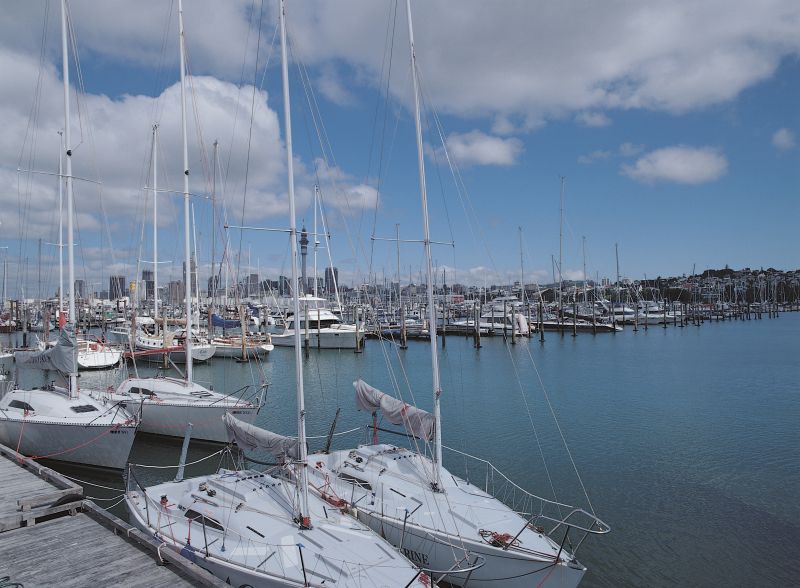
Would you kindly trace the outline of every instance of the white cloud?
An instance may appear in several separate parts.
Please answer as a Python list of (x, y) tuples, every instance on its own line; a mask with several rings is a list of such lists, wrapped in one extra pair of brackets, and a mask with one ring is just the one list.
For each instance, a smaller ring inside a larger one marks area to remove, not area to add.
[(639, 145), (628, 142), (622, 143), (619, 148), (619, 152), (620, 156), (625, 157), (630, 157), (634, 156), (638, 154), (644, 150), (644, 145), (638, 144)]
[(588, 154), (579, 156), (577, 160), (579, 164), (590, 164), (596, 161), (603, 160), (607, 159), (611, 157), (611, 152), (606, 150), (595, 150)]
[(612, 121), (607, 115), (601, 112), (581, 112), (576, 117), (576, 121), (585, 126), (590, 127), (605, 127), (611, 125)]
[[(509, 121), (522, 121), (519, 129), (535, 129), (540, 120), (586, 113), (588, 120), (603, 123), (608, 109), (651, 109), (682, 113), (729, 100), (747, 88), (771, 76), (784, 57), (800, 53), (800, 4), (794, 0), (739, 3), (733, 11), (725, 0), (679, 0), (659, 3), (625, 2), (614, 4), (590, 3), (577, 12), (571, 3), (554, 3), (544, 7), (537, 3), (416, 3), (414, 8), (417, 51), (426, 97), (436, 109), (464, 116), (487, 116), (497, 121), (496, 134), (508, 134)], [(287, 11), (293, 56), (321, 69), (313, 76), (330, 99), (345, 100), (354, 83), (375, 87), (384, 64), (387, 24), (394, 15), (392, 3), (369, 0), (314, 1), (292, 4)], [(74, 0), (70, 3), (79, 46), (87, 55), (113, 63), (135, 63), (146, 69), (162, 64), (173, 71), (177, 57), (174, 15), (167, 16), (172, 4), (156, 0), (142, 0), (138, 2)], [(187, 39), (194, 75), (211, 74), (232, 81), (251, 79), (257, 34), (250, 21), (258, 19), (249, 0), (195, 0), (185, 7)], [(0, 27), (0, 45), (35, 55), (45, 4), (32, 2), (11, 2), (5, 8)], [(403, 11), (397, 11), (391, 91), (396, 98), (409, 105), (408, 60)], [(272, 45), (276, 12), (269, 4), (264, 9), (260, 61), (262, 65)], [(57, 16), (51, 8), (48, 35), (52, 58), (57, 51)], [(271, 51), (273, 65), (277, 51)]]
[(781, 128), (774, 133), (772, 137), (772, 144), (778, 149), (782, 151), (789, 150), (795, 147), (795, 136), (793, 132), (786, 128)]
[(474, 130), (467, 133), (452, 133), (446, 138), (447, 149), (454, 160), (461, 165), (492, 165), (507, 166), (515, 164), (523, 149), (523, 144), (519, 139), (513, 138), (505, 139), (488, 135), (478, 130)]
[(621, 173), (635, 180), (649, 183), (663, 181), (696, 185), (716, 180), (727, 172), (728, 162), (724, 155), (717, 149), (710, 147), (703, 147), (699, 148), (681, 145), (656, 150), (644, 155), (632, 165), (622, 165)]

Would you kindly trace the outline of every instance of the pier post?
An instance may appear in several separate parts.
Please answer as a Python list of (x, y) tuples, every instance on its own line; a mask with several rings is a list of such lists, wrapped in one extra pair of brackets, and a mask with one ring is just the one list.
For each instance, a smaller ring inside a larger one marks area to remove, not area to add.
[(192, 423), (187, 423), (180, 457), (178, 470), (174, 481), (179, 482), (183, 481), (184, 472), (188, 448), (191, 436), (191, 432), (193, 427)]
[(634, 326), (633, 330), (634, 332), (638, 332), (638, 315), (639, 309), (638, 304), (636, 304), (634, 312)]
[(507, 337), (507, 323), (508, 317), (507, 306), (507, 302), (505, 299), (503, 302), (503, 336), (505, 340)]
[(544, 343), (545, 339), (544, 330), (543, 307), (542, 301), (540, 296), (539, 303), (539, 323), (540, 339), (540, 343)]
[(474, 345), (476, 349), (481, 349), (480, 328), (480, 323), (481, 307), (480, 302), (475, 307), (474, 317), (475, 331), (475, 340)]
[(446, 345), (446, 329), (448, 317), (448, 310), (446, 301), (444, 301), (442, 307), (442, 338), (441, 336), (442, 344), (442, 349), (445, 349)]
[(574, 338), (577, 334), (577, 300), (573, 300), (573, 331), (572, 335)]
[(511, 313), (511, 339), (512, 345), (516, 345), (516, 314), (514, 311), (514, 307), (512, 304)]
[(400, 312), (401, 327), (400, 332), (400, 349), (407, 349), (407, 336), (405, 314), (405, 307), (401, 305)]

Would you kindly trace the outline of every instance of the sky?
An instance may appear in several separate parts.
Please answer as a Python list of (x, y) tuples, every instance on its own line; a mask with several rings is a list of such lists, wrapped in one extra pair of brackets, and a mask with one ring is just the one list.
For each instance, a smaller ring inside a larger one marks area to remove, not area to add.
[[(633, 279), (686, 274), (722, 266), (798, 269), (800, 204), (800, 4), (796, 0), (639, 2), (411, 1), (421, 94), (428, 201), (438, 280), (480, 285), (518, 280), (550, 282), (560, 266), (565, 278), (616, 276), (616, 250), (621, 275)], [(332, 260), (348, 283), (397, 279), (397, 243), (370, 238), (421, 239), (422, 227), (406, 5), (389, 0), (287, 1), (294, 160), (299, 222), (314, 227), (314, 185), (318, 183), (331, 245), (327, 252), (319, 219), (318, 273)], [(182, 181), (177, 1), (70, 0), (72, 138), (76, 209), (76, 275), (96, 290), (107, 289), (109, 274), (124, 274), (129, 280), (153, 261), (152, 145), (154, 124), (158, 124), (158, 252), (160, 280), (179, 279), (183, 254)], [(289, 243), (285, 233), (223, 228), (227, 225), (282, 229), (288, 226), (287, 170), (276, 2), (186, 0), (184, 10), (189, 73), (188, 98), (190, 181), (201, 282), (229, 243), (225, 264), (231, 277), (255, 271), (266, 279), (289, 274)], [(8, 262), (8, 297), (51, 295), (57, 289), (59, 131), (64, 128), (59, 2), (8, 0), (0, 20), (0, 122), (0, 245)], [(401, 280), (418, 279), (425, 260), (420, 243), (402, 243), (399, 251)], [(218, 163), (214, 167), (213, 142), (218, 141)]]

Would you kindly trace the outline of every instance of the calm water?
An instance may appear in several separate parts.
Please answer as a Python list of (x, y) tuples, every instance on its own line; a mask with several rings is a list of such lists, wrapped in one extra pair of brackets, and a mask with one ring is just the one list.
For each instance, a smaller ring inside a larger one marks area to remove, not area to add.
[[(789, 586), (800, 582), (800, 314), (783, 313), (778, 320), (752, 320), (614, 334), (569, 336), (547, 333), (543, 346), (536, 338), (511, 347), (498, 338), (483, 340), (483, 349), (475, 350), (470, 339), (450, 337), (440, 354), (443, 389), (444, 443), (488, 459), (522, 486), (542, 495), (551, 496), (536, 441), (538, 435), (559, 499), (586, 505), (545, 400), (546, 391), (598, 516), (612, 526), (612, 534), (585, 542), (577, 556), (589, 569), (584, 586)], [(337, 407), (342, 407), (338, 432), (366, 424), (368, 416), (355, 410), (351, 382), (359, 377), (390, 393), (394, 377), (408, 402), (413, 397), (422, 408), (430, 408), (430, 357), (428, 343), (412, 342), (406, 351), (370, 340), (364, 353), (312, 351), (304, 363), (309, 435), (325, 435)], [(260, 368), (222, 359), (195, 369), (197, 381), (211, 382), (217, 390), (230, 390), (264, 378), (272, 384), (257, 424), (286, 435), (295, 433), (293, 350), (277, 348)], [(135, 443), (131, 461), (146, 464), (175, 464), (181, 444), (144, 436)], [(121, 488), (121, 476), (55, 467), (88, 481)], [(143, 470), (141, 477), (150, 482), (172, 478), (175, 470)], [(187, 475), (211, 471), (220, 463), (216, 458), (187, 469)], [(211, 454), (217, 448), (193, 443), (189, 460)], [(109, 374), (84, 375), (82, 385), (106, 384)], [(363, 440), (363, 432), (336, 438), (341, 448)], [(108, 498), (118, 493), (87, 486), (87, 495)], [(312, 449), (321, 447), (322, 440), (311, 440)], [(125, 517), (119, 505), (112, 511)]]

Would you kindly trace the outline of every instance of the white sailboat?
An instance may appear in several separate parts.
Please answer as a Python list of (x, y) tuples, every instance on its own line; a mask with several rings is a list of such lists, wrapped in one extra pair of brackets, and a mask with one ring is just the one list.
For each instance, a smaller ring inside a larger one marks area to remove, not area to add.
[[(243, 421), (250, 423), (255, 419), (263, 403), (265, 388), (258, 391), (249, 399), (242, 397), (247, 388), (230, 394), (222, 394), (208, 389), (193, 381), (193, 355), (195, 351), (193, 337), (184, 337), (182, 343), (184, 348), (185, 372), (183, 379), (162, 377), (140, 378), (136, 377), (125, 380), (113, 393), (103, 393), (103, 397), (116, 401), (132, 401), (140, 404), (142, 417), (141, 431), (161, 435), (182, 437), (189, 423), (193, 426), (193, 438), (223, 443), (229, 440), (221, 417), (230, 411)], [(189, 233), (189, 172), (186, 108), (184, 35), (181, 9), (179, 13), (180, 23), (180, 65), (183, 162), (184, 235), (185, 257), (184, 269), (186, 325), (182, 332), (189, 332), (192, 323), (191, 288), (191, 249)]]
[[(354, 449), (314, 455), (315, 466), (309, 473), (321, 495), (340, 497), (359, 519), (380, 532), (411, 559), (436, 576), (435, 570), (454, 570), (446, 581), (454, 585), (513, 588), (542, 585), (572, 587), (578, 584), (587, 569), (575, 558), (570, 538), (579, 547), (586, 535), (607, 533), (610, 528), (592, 513), (537, 497), (513, 485), (514, 490), (525, 497), (522, 513), (508, 506), (489, 493), (489, 483), (483, 489), (452, 474), (443, 467), (440, 402), (441, 390), (439, 375), (436, 334), (431, 332), (430, 342), (433, 383), (433, 414), (423, 411), (381, 392), (361, 381), (355, 382), (357, 404), (361, 409), (373, 413), (376, 427), (379, 412), (392, 423), (402, 425), (412, 437), (431, 443), (431, 455), (387, 444), (363, 445)], [(411, 53), (419, 175), (426, 260), (429, 319), (432, 325), (436, 321), (422, 139), (419, 108), (419, 97), (410, 3), (406, 1)]]
[[(134, 524), (221, 578), (237, 586), (284, 587), (337, 586), (350, 588), (431, 585), (424, 574), (365, 525), (339, 511), (336, 506), (308, 493), (304, 398), (300, 333), (295, 332), (295, 351), (298, 417), (298, 438), (293, 439), (270, 433), (226, 415), (225, 422), (240, 447), (251, 450), (258, 448), (269, 451), (281, 461), (288, 459), (297, 465), (297, 478), (293, 480), (251, 470), (221, 470), (217, 474), (161, 484), (147, 488), (142, 487), (131, 468), (126, 502)], [(293, 175), (284, 4), (281, 0), (280, 20), (290, 215), (290, 235), (292, 251), (292, 278), (295, 312), (299, 311), (298, 304), (297, 238)], [(182, 32), (182, 6), (179, 0), (179, 18)], [(192, 526), (196, 537), (191, 539)]]
[(71, 149), (66, 0), (61, 0), (64, 103), (65, 114), (64, 145), (66, 156), (66, 174), (68, 229), (69, 324), (62, 329), (56, 347), (17, 359), (20, 367), (55, 370), (68, 378), (67, 388), (53, 385), (37, 389), (8, 389), (0, 400), (0, 443), (13, 447), (25, 455), (116, 469), (124, 468), (134, 440), (138, 419), (126, 411), (124, 403), (107, 399), (99, 400), (84, 392), (79, 392), (77, 381), (78, 366), (75, 333), (75, 277), (74, 264), (72, 147)]

